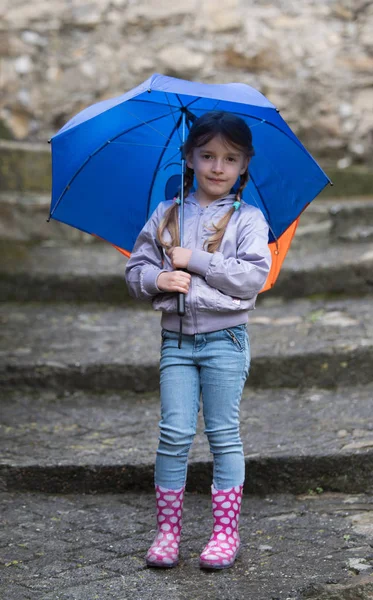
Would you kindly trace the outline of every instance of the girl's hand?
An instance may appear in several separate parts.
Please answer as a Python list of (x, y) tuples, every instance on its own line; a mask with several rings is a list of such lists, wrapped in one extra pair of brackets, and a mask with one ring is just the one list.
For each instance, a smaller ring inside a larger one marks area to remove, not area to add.
[(180, 269), (187, 268), (190, 259), (192, 254), (192, 250), (180, 247), (172, 247), (168, 252), (169, 258), (170, 256), (171, 263), (174, 269)]
[(191, 275), (182, 271), (175, 270), (177, 271), (163, 272), (158, 276), (157, 281), (157, 285), (159, 289), (163, 291), (174, 292), (179, 292), (187, 294), (189, 289), (191, 279)]

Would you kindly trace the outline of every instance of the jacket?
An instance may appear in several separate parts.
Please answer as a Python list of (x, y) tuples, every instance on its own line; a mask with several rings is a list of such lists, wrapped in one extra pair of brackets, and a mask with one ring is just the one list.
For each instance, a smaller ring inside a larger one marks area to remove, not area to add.
[[(257, 208), (242, 202), (240, 209), (234, 212), (228, 224), (218, 252), (210, 253), (204, 250), (203, 244), (212, 234), (212, 223), (217, 224), (222, 216), (229, 210), (235, 200), (233, 194), (213, 202), (207, 207), (202, 207), (191, 193), (184, 201), (184, 247), (193, 250), (187, 269), (191, 276), (191, 284), (185, 300), (185, 315), (183, 319), (183, 333), (190, 334), (210, 332), (246, 323), (248, 319), (248, 311), (254, 310), (257, 295), (264, 285), (268, 275), (271, 263), (271, 255), (268, 246), (268, 225), (261, 211)], [(125, 276), (130, 295), (136, 298), (151, 301), (154, 309), (162, 312), (161, 326), (176, 333), (179, 329), (179, 317), (177, 313), (177, 293), (162, 292), (157, 286), (157, 278), (161, 272), (173, 270), (170, 259), (158, 241), (156, 234), (157, 228), (167, 208), (172, 204), (173, 200), (169, 200), (160, 203), (140, 233), (126, 266)]]

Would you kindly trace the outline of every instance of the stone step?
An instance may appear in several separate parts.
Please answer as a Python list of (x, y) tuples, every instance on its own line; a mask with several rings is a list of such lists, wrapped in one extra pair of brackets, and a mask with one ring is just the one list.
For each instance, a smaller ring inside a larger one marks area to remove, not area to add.
[[(158, 372), (160, 339), (160, 315), (153, 311), (92, 304), (13, 304), (1, 303), (0, 312), (2, 337), (0, 341), (0, 381), (4, 385), (30, 384), (34, 386), (50, 386), (58, 388), (101, 390), (108, 389), (146, 391), (158, 389)], [(268, 297), (255, 312), (251, 312), (249, 327), (252, 352), (252, 363), (249, 385), (265, 387), (335, 386), (337, 382), (341, 385), (367, 384), (373, 381), (373, 305), (370, 297), (360, 299), (310, 300), (285, 301)]]
[[(320, 196), (313, 201), (302, 214), (293, 245), (298, 246), (306, 242), (328, 239), (332, 242), (349, 241), (358, 241), (364, 242), (373, 240), (373, 196), (331, 198)], [(32, 192), (0, 191), (0, 240), (5, 240), (23, 242), (58, 241), (90, 243), (94, 242), (95, 238), (74, 228), (53, 220), (46, 224), (49, 213), (50, 201), (50, 194)]]
[[(137, 394), (133, 392), (105, 393), (75, 391), (71, 393), (61, 390), (3, 390), (1, 404), (2, 410), (0, 452), (1, 456), (0, 475), (1, 490), (10, 491), (34, 491), (62, 493), (122, 492), (135, 489), (148, 490), (153, 489), (153, 469), (158, 437), (158, 422), (161, 414), (158, 394)], [(241, 408), (241, 433), (245, 451), (247, 492), (255, 494), (282, 492), (297, 493), (331, 491), (350, 493), (373, 492), (373, 384), (366, 386), (341, 387), (334, 390), (306, 389), (244, 390)], [(207, 493), (211, 482), (212, 464), (207, 442), (203, 432), (203, 420), (200, 412), (197, 433), (190, 454), (187, 490)]]
[[(130, 301), (124, 279), (125, 264), (127, 259), (110, 245), (103, 242), (66, 245), (65, 241), (46, 241), (40, 244), (29, 244), (3, 241), (0, 244), (2, 263), (0, 267), (0, 301), (48, 301), (85, 302), (90, 301), (122, 304)], [(341, 294), (359, 296), (373, 293), (373, 242), (342, 244), (331, 244), (326, 240), (315, 241), (304, 238), (304, 244), (298, 243), (291, 248), (286, 258), (278, 280), (272, 290), (259, 298), (259, 301), (268, 296), (281, 296), (287, 298), (311, 296), (315, 294)]]
[(53, 220), (47, 223), (50, 207), (50, 202), (51, 198), (50, 193), (24, 192), (16, 191), (0, 192), (0, 240), (34, 243), (50, 240), (64, 240), (68, 243), (73, 242), (89, 243), (95, 240), (92, 236), (60, 222)]
[(353, 241), (373, 240), (373, 203), (370, 198), (367, 202), (363, 199), (355, 202), (334, 204), (330, 209), (331, 233), (331, 238), (349, 242)]
[(217, 573), (208, 573), (198, 568), (198, 557), (211, 532), (211, 515), (210, 498), (206, 495), (187, 493), (185, 497), (179, 567), (165, 571), (144, 568), (144, 555), (155, 537), (154, 494), (137, 493), (94, 495), (0, 494), (3, 517), (4, 540), (1, 551), (3, 597), (9, 600), (94, 600), (244, 600), (371, 600), (373, 589), (372, 567), (373, 498), (368, 495), (331, 494), (292, 496), (284, 494), (264, 497), (244, 496), (240, 520), (241, 550), (233, 568)]
[[(47, 143), (27, 142), (0, 139), (0, 191), (15, 191), (43, 193), (49, 193), (51, 186), (51, 156), (50, 147)], [(353, 166), (338, 170), (333, 164), (327, 164), (325, 159), (319, 162), (333, 183), (333, 187), (328, 184), (321, 194), (322, 197), (338, 197), (362, 195), (373, 195), (373, 181), (372, 172), (369, 166)]]
[(292, 243), (293, 247), (297, 247), (317, 241), (333, 243), (350, 242), (364, 242), (373, 240), (373, 197), (363, 197), (334, 199), (323, 198), (317, 199), (310, 204), (301, 216), (295, 237)]

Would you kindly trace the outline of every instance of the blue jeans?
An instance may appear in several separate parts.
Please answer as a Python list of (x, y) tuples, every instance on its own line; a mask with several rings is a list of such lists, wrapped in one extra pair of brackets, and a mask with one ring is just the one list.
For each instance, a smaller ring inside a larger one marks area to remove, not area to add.
[(213, 484), (216, 489), (227, 489), (243, 483), (245, 470), (243, 449), (239, 429), (239, 408), (243, 387), (248, 374), (250, 362), (250, 350), (249, 341), (245, 324), (230, 328), (202, 334), (183, 335), (182, 348), (178, 349), (178, 334), (167, 330), (162, 330), (162, 342), (160, 366), (161, 415), (159, 444), (157, 452), (155, 470), (155, 484), (171, 489), (178, 489), (185, 485), (187, 470), (188, 453), (195, 435), (201, 395), (202, 395), (205, 430), (213, 457)]

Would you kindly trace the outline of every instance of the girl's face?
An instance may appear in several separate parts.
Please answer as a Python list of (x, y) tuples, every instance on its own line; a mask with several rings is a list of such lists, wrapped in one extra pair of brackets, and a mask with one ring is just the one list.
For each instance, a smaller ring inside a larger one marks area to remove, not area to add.
[(194, 170), (195, 175), (198, 185), (196, 195), (199, 201), (209, 203), (220, 198), (227, 196), (240, 175), (244, 173), (248, 167), (249, 159), (244, 153), (224, 140), (221, 136), (217, 136), (201, 147), (194, 148), (190, 156), (187, 157), (187, 165)]

